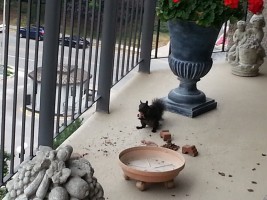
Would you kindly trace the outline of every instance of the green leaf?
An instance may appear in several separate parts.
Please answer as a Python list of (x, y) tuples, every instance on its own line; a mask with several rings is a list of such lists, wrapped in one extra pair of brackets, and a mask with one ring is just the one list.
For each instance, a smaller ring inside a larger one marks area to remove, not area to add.
[(229, 19), (240, 19), (240, 17), (244, 16), (244, 9), (243, 0), (239, 1), (239, 9), (232, 9), (224, 4), (223, 0), (182, 0), (178, 3), (175, 3), (171, 0), (159, 0), (158, 4), (157, 13), (160, 19), (165, 20), (177, 19), (184, 20), (194, 21), (199, 25), (208, 27), (209, 26), (219, 27), (223, 22)]

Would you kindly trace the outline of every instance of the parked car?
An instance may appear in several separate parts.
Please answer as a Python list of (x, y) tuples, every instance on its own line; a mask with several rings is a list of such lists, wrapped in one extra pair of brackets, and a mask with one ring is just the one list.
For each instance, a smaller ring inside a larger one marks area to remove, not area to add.
[(89, 48), (90, 42), (82, 37), (79, 38), (78, 36), (73, 36), (71, 41), (71, 37), (65, 37), (63, 42), (62, 40), (64, 39), (62, 38), (59, 39), (59, 43), (62, 44), (62, 41), (64, 46), (70, 46), (71, 44), (71, 47), (76, 48), (77, 44), (78, 46), (78, 48), (83, 48), (84, 42), (85, 44), (86, 49), (88, 46)]
[[(36, 39), (36, 35), (37, 36), (39, 40), (43, 40), (45, 31), (44, 32), (44, 27), (40, 26), (39, 28), (39, 32), (38, 29), (38, 28), (34, 26), (31, 26), (29, 32), (29, 38), (32, 39)], [(26, 33), (27, 35), (28, 29), (24, 27), (22, 29), (21, 27), (19, 32), (20, 34), (20, 38), (26, 38)]]
[(0, 24), (0, 33), (2, 33), (4, 29), (4, 25), (2, 24)]

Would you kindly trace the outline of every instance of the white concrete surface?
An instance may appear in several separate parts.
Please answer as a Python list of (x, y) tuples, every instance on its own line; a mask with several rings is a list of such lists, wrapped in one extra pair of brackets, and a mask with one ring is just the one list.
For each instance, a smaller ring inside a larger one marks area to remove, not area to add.
[[(115, 87), (112, 91), (112, 96), (110, 114), (92, 112), (85, 113), (83, 125), (64, 143), (74, 146), (74, 151), (84, 155), (91, 163), (95, 171), (95, 176), (104, 188), (106, 200), (170, 200), (174, 199), (189, 200), (263, 200), (267, 193), (267, 156), (262, 156), (267, 154), (267, 66), (266, 62), (261, 68), (261, 74), (257, 77), (239, 77), (231, 74), (231, 69), (221, 56), (215, 55), (212, 70), (198, 83), (198, 89), (204, 91), (207, 97), (214, 98), (218, 103), (218, 108), (195, 118), (189, 118), (169, 112), (165, 112), (161, 129), (168, 129), (173, 136), (173, 143), (182, 146), (186, 144), (196, 145), (200, 156), (194, 157), (185, 154), (186, 166), (175, 179), (176, 188), (167, 190), (162, 184), (151, 185), (147, 191), (140, 192), (135, 186), (135, 181), (126, 181), (118, 164), (118, 156), (121, 151), (127, 148), (140, 145), (142, 139), (153, 141), (160, 145), (164, 144), (158, 133), (152, 133), (150, 128), (139, 130), (135, 128), (139, 123), (137, 117), (139, 100), (151, 102), (153, 98), (166, 96), (170, 90), (176, 87), (179, 83), (168, 67), (167, 59), (152, 60), (151, 68), (151, 74), (138, 73), (137, 70), (132, 71), (126, 81)], [(220, 175), (219, 172), (225, 174), (225, 176)]]

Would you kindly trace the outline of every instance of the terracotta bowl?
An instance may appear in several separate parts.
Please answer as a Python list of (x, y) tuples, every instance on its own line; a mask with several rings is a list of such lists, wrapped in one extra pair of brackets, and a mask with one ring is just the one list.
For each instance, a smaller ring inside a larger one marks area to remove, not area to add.
[(124, 173), (126, 179), (128, 178), (140, 181), (149, 183), (166, 182), (173, 180), (185, 166), (185, 160), (181, 153), (165, 148), (161, 147), (147, 146), (137, 146), (139, 147), (134, 147), (123, 150), (119, 155), (119, 163)]

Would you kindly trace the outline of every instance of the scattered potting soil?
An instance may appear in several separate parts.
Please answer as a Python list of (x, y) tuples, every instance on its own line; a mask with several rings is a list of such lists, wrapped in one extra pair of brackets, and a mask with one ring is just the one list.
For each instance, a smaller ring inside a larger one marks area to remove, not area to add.
[(225, 173), (221, 172), (218, 172), (219, 175), (224, 176), (225, 176)]
[(141, 143), (148, 146), (159, 146), (154, 142), (152, 141), (142, 140), (141, 139)]
[(162, 147), (170, 149), (176, 151), (180, 148), (179, 146), (175, 144), (170, 142), (169, 140), (166, 144), (162, 145)]

